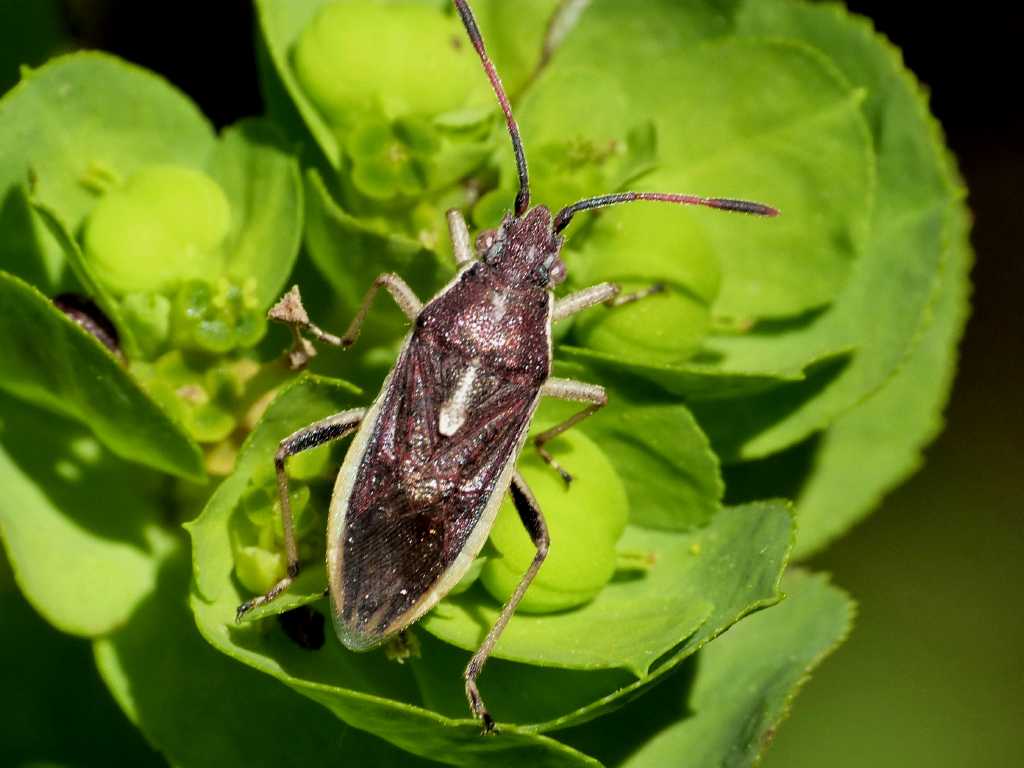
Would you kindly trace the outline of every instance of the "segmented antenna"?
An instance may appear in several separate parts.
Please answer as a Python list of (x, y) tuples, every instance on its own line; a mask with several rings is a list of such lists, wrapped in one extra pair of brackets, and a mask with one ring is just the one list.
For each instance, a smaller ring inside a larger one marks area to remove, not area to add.
[(755, 202), (725, 198), (709, 198), (690, 195), (644, 192), (623, 192), (599, 196), (583, 200), (565, 207), (554, 218), (554, 230), (559, 233), (566, 228), (575, 214), (581, 211), (601, 208), (621, 203), (642, 200), (665, 202), (686, 205), (694, 205), (715, 208), (723, 210), (762, 216), (776, 216), (780, 214), (776, 208)]
[(519, 177), (519, 189), (515, 202), (515, 215), (518, 219), (529, 209), (530, 196), (527, 166), (519, 129), (513, 116), (510, 103), (500, 79), (486, 52), (482, 37), (472, 12), (466, 0), (453, 0), (456, 9), (462, 20), (472, 44), (479, 56), (504, 114), (508, 130), (512, 141)]

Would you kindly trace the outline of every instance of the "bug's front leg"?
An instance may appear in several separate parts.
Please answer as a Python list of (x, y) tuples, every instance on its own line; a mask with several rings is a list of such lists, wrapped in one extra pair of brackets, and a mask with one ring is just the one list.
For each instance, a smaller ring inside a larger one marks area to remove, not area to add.
[(477, 685), (477, 679), (501, 634), (540, 568), (547, 555), (549, 544), (548, 530), (540, 507), (518, 470), (513, 476), (509, 491), (521, 520), (536, 548), (536, 555), (481, 645), (469, 662), (464, 673), (466, 695), (473, 715), (482, 721), (485, 734), (495, 732), (495, 722), (485, 706)]
[(607, 394), (602, 386), (570, 379), (551, 377), (542, 386), (540, 391), (541, 395), (575, 402), (588, 403), (587, 407), (567, 419), (537, 435), (533, 441), (536, 449), (544, 461), (557, 471), (568, 485), (573, 479), (571, 474), (564, 469), (544, 447), (546, 443), (574, 426), (596, 412), (607, 404)]
[(621, 294), (621, 286), (612, 282), (604, 282), (576, 292), (556, 301), (552, 316), (553, 323), (564, 319), (590, 307), (601, 304), (611, 307), (621, 306), (662, 292), (666, 289), (662, 284), (656, 283), (645, 289), (627, 294)]
[(405, 281), (395, 273), (382, 273), (372, 282), (346, 332), (340, 337), (323, 330), (311, 321), (302, 303), (298, 286), (293, 286), (268, 313), (269, 319), (289, 325), (293, 331), (294, 343), (289, 355), (292, 369), (303, 368), (316, 353), (314, 348), (301, 334), (304, 330), (321, 342), (344, 348), (352, 346), (358, 338), (363, 323), (375, 296), (382, 286), (386, 289), (409, 320), (415, 320), (422, 308), (422, 303)]
[(281, 511), (285, 550), (287, 561), (286, 575), (265, 594), (249, 600), (239, 606), (236, 612), (236, 622), (254, 608), (271, 602), (290, 586), (299, 573), (300, 567), (297, 542), (294, 531), (294, 525), (290, 502), (288, 482), (285, 465), (288, 457), (341, 438), (353, 432), (359, 425), (366, 413), (366, 408), (356, 408), (341, 412), (295, 432), (280, 442), (275, 458), (275, 464)]
[(464, 218), (459, 210), (451, 209), (446, 214), (453, 251), (457, 267), (461, 267), (470, 262), (474, 261), (476, 257), (472, 241)]

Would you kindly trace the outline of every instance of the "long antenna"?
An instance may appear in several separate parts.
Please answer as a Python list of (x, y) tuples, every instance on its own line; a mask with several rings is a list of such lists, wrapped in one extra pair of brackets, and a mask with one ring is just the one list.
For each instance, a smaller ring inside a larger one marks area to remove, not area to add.
[(761, 203), (725, 198), (711, 198), (679, 194), (644, 192), (623, 192), (589, 198), (567, 206), (558, 212), (554, 220), (554, 230), (559, 233), (566, 228), (575, 214), (581, 211), (605, 207), (621, 203), (642, 200), (665, 202), (686, 205), (695, 205), (748, 214), (773, 217), (779, 215), (778, 209)]
[(519, 189), (515, 201), (515, 218), (522, 216), (529, 208), (530, 194), (527, 166), (519, 129), (513, 116), (510, 103), (500, 79), (486, 52), (482, 37), (473, 14), (466, 0), (453, 0), (456, 9), (462, 20), (472, 44), (479, 56), (504, 114), (508, 130), (512, 141), (519, 177)]

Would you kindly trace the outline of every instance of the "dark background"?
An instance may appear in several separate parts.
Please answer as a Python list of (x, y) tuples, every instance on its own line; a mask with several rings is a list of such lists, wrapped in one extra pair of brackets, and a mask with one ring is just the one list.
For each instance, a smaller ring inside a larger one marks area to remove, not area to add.
[[(1024, 323), (1016, 296), (1024, 282), (1024, 124), (1020, 80), (1024, 12), (993, 3), (924, 12), (921, 3), (849, 2), (850, 10), (873, 18), (877, 28), (903, 49), (906, 63), (931, 90), (933, 110), (943, 125), (966, 178), (975, 219), (974, 307), (944, 435), (929, 449), (927, 467), (886, 501), (878, 512), (813, 562), (815, 568), (828, 571), (860, 601), (859, 617), (853, 637), (820, 670), (800, 696), (790, 721), (781, 730), (765, 766), (935, 766), (978, 767), (1019, 765), (1024, 719), (1024, 615), (1020, 591), (1024, 585), (1024, 404)], [(135, 2), (128, 0), (67, 0), (56, 18), (37, 0), (0, 0), (0, 22), (11, 7), (55, 40), (69, 32), (81, 45), (106, 49), (163, 74), (192, 97), (218, 126), (261, 111), (252, 45), (250, 0)], [(9, 50), (0, 57), (2, 66), (19, 57), (38, 63), (41, 49), (27, 47), (24, 53)], [(15, 71), (0, 71), (0, 88), (12, 83)]]

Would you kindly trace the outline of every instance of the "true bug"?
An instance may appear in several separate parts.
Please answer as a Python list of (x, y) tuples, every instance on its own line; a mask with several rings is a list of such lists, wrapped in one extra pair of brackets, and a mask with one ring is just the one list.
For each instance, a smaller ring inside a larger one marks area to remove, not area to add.
[(510, 492), (523, 523), (537, 547), (533, 561), (465, 671), (465, 689), (472, 713), (490, 731), (495, 727), (478, 691), (476, 678), (548, 552), (549, 540), (542, 512), (515, 466), (532, 416), (542, 395), (586, 404), (576, 415), (534, 437), (535, 449), (569, 482), (571, 477), (544, 448), (545, 443), (599, 410), (608, 401), (601, 385), (550, 377), (552, 323), (596, 304), (622, 304), (658, 290), (623, 297), (617, 284), (602, 283), (555, 301), (552, 289), (565, 278), (561, 233), (577, 212), (638, 199), (704, 206), (759, 215), (777, 215), (772, 207), (740, 200), (657, 193), (622, 192), (583, 200), (552, 214), (545, 206), (531, 207), (526, 159), (511, 107), (466, 0), (452, 0), (503, 111), (518, 168), (519, 188), (512, 211), (497, 229), (480, 234), (473, 248), (465, 221), (457, 210), (447, 213), (458, 269), (455, 278), (424, 306), (399, 275), (383, 274), (374, 281), (344, 336), (332, 336), (309, 321), (296, 286), (268, 313), (272, 319), (292, 325), (299, 361), (310, 350), (300, 331), (338, 347), (353, 345), (377, 290), (385, 287), (413, 324), (394, 365), (373, 405), (336, 414), (282, 439), (275, 458), (288, 564), (287, 575), (266, 594), (240, 605), (238, 617), (285, 591), (300, 571), (285, 469), (286, 457), (356, 432), (336, 480), (328, 518), (327, 570), (335, 630), (344, 646), (356, 651), (378, 646), (423, 616), (462, 578), (485, 543), (505, 492)]

